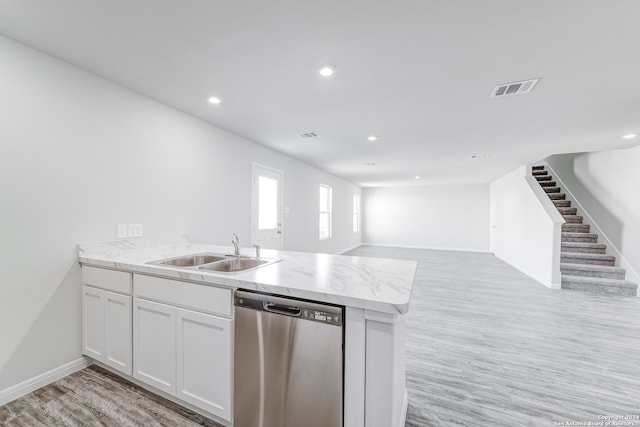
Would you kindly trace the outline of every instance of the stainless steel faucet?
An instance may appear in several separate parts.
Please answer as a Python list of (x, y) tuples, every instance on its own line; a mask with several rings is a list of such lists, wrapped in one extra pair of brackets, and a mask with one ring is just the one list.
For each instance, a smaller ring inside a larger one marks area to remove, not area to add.
[(256, 258), (260, 258), (260, 245), (256, 244), (253, 245), (253, 246), (256, 250)]
[(233, 232), (234, 238), (232, 241), (233, 246), (234, 244), (234, 253), (235, 255), (239, 255), (239, 240), (238, 236), (234, 233)]

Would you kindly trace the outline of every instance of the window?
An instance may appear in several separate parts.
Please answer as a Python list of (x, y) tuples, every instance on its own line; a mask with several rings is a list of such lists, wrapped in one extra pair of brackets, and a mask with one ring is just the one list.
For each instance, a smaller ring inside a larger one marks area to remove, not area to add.
[(358, 233), (360, 230), (360, 194), (354, 194), (353, 197), (353, 233)]
[(319, 186), (319, 237), (321, 240), (326, 239), (330, 239), (332, 234), (332, 223), (331, 219), (332, 207), (332, 187), (322, 184)]
[(258, 230), (269, 230), (277, 228), (278, 218), (278, 181), (279, 180), (263, 176), (258, 176)]

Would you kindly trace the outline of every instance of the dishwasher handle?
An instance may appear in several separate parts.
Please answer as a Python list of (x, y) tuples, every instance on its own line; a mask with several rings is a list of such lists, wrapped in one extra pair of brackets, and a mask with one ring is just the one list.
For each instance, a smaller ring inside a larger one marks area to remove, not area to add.
[(272, 312), (278, 314), (296, 317), (300, 317), (302, 311), (300, 307), (281, 304), (275, 303), (273, 302), (263, 301), (263, 309), (268, 312)]

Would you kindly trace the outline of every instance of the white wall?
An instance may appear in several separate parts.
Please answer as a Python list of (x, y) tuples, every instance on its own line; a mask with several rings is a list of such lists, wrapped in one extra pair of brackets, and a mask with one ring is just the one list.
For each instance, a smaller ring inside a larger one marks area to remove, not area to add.
[(585, 223), (590, 223), (594, 231), (600, 235), (599, 242), (607, 244), (609, 253), (618, 257), (619, 265), (627, 269), (627, 280), (640, 282), (640, 195), (640, 173), (638, 173), (640, 162), (640, 147), (589, 153), (555, 155), (546, 159), (553, 172), (562, 182), (575, 200), (585, 217)]
[(527, 167), (523, 166), (492, 182), (490, 186), (491, 202), (491, 227), (492, 231), (491, 246), (495, 255), (547, 286), (554, 288), (560, 288), (560, 246), (561, 226), (564, 220), (546, 194), (533, 178), (527, 172)]
[[(247, 247), (250, 243), (252, 161), (284, 170), (284, 204), (291, 209), (284, 219), (284, 250), (336, 252), (359, 244), (361, 235), (351, 232), (352, 193), (360, 193), (359, 187), (253, 143), (0, 36), (0, 219), (0, 386), (2, 390), (80, 357), (80, 275), (75, 253), (77, 242), (115, 239), (116, 223), (143, 223), (145, 236), (189, 234), (193, 241), (229, 245), (234, 231)], [(320, 182), (334, 186), (334, 239), (318, 241), (318, 186)]]
[(363, 188), (363, 243), (426, 248), (473, 251), (489, 251), (489, 188), (488, 184)]

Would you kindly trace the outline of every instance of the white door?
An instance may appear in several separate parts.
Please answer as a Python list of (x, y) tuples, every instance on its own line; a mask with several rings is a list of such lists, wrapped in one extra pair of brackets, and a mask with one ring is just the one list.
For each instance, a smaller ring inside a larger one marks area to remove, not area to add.
[(283, 173), (281, 171), (253, 163), (253, 190), (252, 213), (252, 244), (259, 244), (262, 248), (275, 249), (282, 249), (282, 221), (283, 199), (282, 195), (283, 179)]
[(172, 395), (176, 395), (176, 308), (174, 307), (141, 299), (133, 298), (133, 344), (134, 348), (133, 361), (133, 377)]
[(226, 420), (231, 420), (231, 320), (183, 309), (177, 309), (177, 397)]

